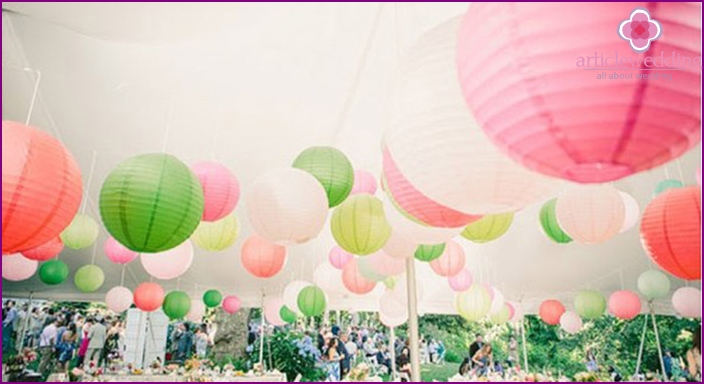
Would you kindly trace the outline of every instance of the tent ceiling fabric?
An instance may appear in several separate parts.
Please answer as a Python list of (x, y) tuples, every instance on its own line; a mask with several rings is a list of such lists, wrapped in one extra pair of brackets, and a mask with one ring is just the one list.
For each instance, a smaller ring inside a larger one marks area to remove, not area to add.
[[(3, 119), (25, 121), (38, 71), (42, 72), (39, 94), (30, 123), (59, 137), (78, 159), (85, 176), (89, 172), (93, 150), (97, 154), (87, 213), (98, 220), (97, 201), (101, 183), (118, 162), (137, 154), (166, 151), (189, 163), (214, 158), (224, 163), (238, 176), (246, 196), (250, 182), (265, 172), (290, 165), (299, 152), (312, 145), (333, 145), (344, 151), (355, 166), (379, 175), (381, 159), (380, 145), (397, 57), (428, 29), (467, 10), (464, 3), (403, 3), (398, 5), (369, 3), (245, 4), (97, 4), (3, 3), (3, 42)], [(642, 249), (636, 228), (599, 245), (554, 244), (540, 232), (537, 204), (519, 212), (507, 234), (494, 242), (478, 245), (462, 240), (474, 278), (497, 286), (509, 300), (522, 301), (527, 312), (535, 312), (542, 298), (559, 298), (571, 309), (574, 295), (583, 288), (597, 289), (606, 294), (622, 288), (635, 290), (638, 275), (653, 266)], [(242, 202), (235, 211), (244, 227), (236, 245), (224, 252), (212, 253), (197, 249), (192, 268), (178, 281), (162, 282), (167, 290), (179, 287), (197, 297), (212, 287), (240, 297), (245, 305), (260, 306), (262, 294), (278, 295), (292, 279), (312, 280), (315, 266), (326, 261), (333, 242), (328, 225), (317, 240), (290, 248), (286, 268), (273, 279), (255, 279), (242, 268), (239, 257), (241, 244), (251, 233)], [(60, 258), (70, 265), (71, 277), (62, 286), (45, 286), (36, 276), (19, 284), (3, 281), (3, 295), (55, 299), (103, 300), (105, 292), (120, 283), (121, 267), (110, 263), (102, 252), (106, 235), (102, 230), (96, 245), (96, 263), (107, 272), (105, 285), (96, 294), (80, 294), (71, 281), (77, 267), (89, 263), (95, 250), (64, 251)], [(649, 201), (656, 183), (669, 175), (691, 185), (701, 157), (699, 145), (675, 163), (615, 182), (617, 188), (633, 195), (642, 207)], [(455, 313), (449, 284), (423, 264), (417, 268), (419, 284), (423, 286), (421, 313)], [(330, 309), (377, 310), (382, 284), (371, 295), (359, 296), (342, 292), (331, 293)], [(370, 31), (378, 13), (378, 23), (346, 118), (339, 124)], [(130, 288), (150, 279), (137, 260), (126, 267), (125, 285)], [(657, 312), (672, 313), (669, 298), (656, 303)], [(671, 277), (674, 290), (683, 283)]]

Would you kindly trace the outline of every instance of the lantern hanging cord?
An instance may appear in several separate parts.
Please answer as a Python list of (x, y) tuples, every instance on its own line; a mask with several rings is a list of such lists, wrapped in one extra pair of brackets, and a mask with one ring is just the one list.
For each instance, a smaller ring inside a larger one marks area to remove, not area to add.
[(682, 169), (680, 159), (677, 159), (675, 162), (678, 172), (680, 180), (684, 185), (684, 181), (685, 181)]
[(93, 246), (93, 252), (92, 257), (91, 264), (95, 265), (96, 258), (97, 252), (97, 241), (94, 241)]
[(89, 194), (91, 184), (94, 172), (95, 165), (97, 156), (97, 152), (95, 150), (91, 150), (91, 162), (88, 177), (84, 191), (84, 195), (81, 210), (81, 214), (85, 214), (86, 209), (88, 204)]
[[(39, 86), (41, 81), (42, 75), (41, 71), (34, 70), (33, 71), (37, 73), (36, 79), (34, 87), (31, 101), (28, 109), (27, 116), (25, 121), (25, 125), (29, 125), (33, 112), (38, 94)], [(32, 71), (31, 69), (26, 68), (25, 70), (29, 70)]]
[(670, 179), (670, 176), (669, 171), (666, 165), (665, 164), (664, 169), (666, 179)]
[(124, 280), (126, 265), (124, 264), (123, 263), (122, 268), (121, 275), (120, 286), (124, 286)]
[(619, 270), (619, 275), (621, 290), (624, 290), (624, 283), (623, 270)]

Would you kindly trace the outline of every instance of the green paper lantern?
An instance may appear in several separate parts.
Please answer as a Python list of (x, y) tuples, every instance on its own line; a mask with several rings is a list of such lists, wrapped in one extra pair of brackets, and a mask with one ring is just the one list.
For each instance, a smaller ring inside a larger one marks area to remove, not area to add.
[(204, 201), (202, 186), (188, 166), (172, 155), (162, 154), (146, 154), (131, 158), (119, 164), (108, 176), (100, 191), (100, 211), (103, 222), (109, 233), (120, 243), (129, 249), (137, 252), (158, 253), (174, 248), (188, 239), (197, 227), (203, 214)]
[(300, 291), (297, 300), (298, 307), (303, 315), (309, 317), (322, 315), (324, 313), (326, 306), (326, 299), (325, 294), (322, 289), (316, 286), (308, 286)]
[(503, 324), (509, 321), (511, 314), (511, 312), (508, 306), (509, 305), (504, 304), (501, 309), (497, 312), (490, 314), (490, 321), (495, 324)]
[(203, 249), (210, 251), (222, 251), (232, 246), (236, 241), (239, 234), (239, 226), (238, 221), (235, 215), (231, 214), (220, 220), (212, 222), (202, 221), (197, 228), (191, 238), (196, 245)]
[(458, 313), (460, 315), (469, 321), (478, 321), (484, 318), (489, 312), (491, 305), (491, 298), (487, 290), (480, 284), (474, 283), (469, 289), (463, 292), (456, 294), (455, 299), (455, 306)]
[(105, 278), (103, 270), (99, 267), (95, 265), (84, 265), (77, 270), (74, 276), (74, 284), (79, 290), (85, 293), (95, 292), (103, 285)]
[(315, 177), (322, 185), (326, 192), (328, 199), (329, 207), (335, 207), (344, 201), (349, 195), (354, 183), (354, 171), (350, 162), (342, 152), (332, 147), (311, 147), (300, 153), (293, 163), (293, 167), (306, 171)]
[(657, 184), (654, 192), (654, 196), (656, 196), (669, 189), (676, 188), (683, 188), (684, 184), (680, 181), (675, 179), (668, 179), (661, 181)]
[(292, 311), (286, 306), (285, 305), (280, 308), (279, 314), (282, 320), (287, 323), (293, 323), (296, 321), (297, 317), (296, 313)]
[(576, 296), (574, 301), (575, 311), (578, 315), (585, 319), (591, 320), (599, 318), (604, 314), (606, 307), (606, 300), (600, 292), (592, 290), (583, 290)]
[(223, 297), (221, 293), (218, 290), (213, 289), (206, 291), (203, 295), (202, 299), (205, 305), (209, 308), (213, 308), (219, 306), (222, 301)]
[(555, 211), (555, 206), (558, 199), (554, 198), (543, 204), (539, 216), (541, 226), (546, 236), (557, 243), (564, 244), (572, 242), (573, 240), (567, 233), (563, 231), (558, 222)]
[(172, 320), (180, 319), (185, 317), (191, 309), (191, 299), (185, 292), (176, 290), (170, 292), (165, 296), (162, 304), (162, 308), (165, 314)]
[(663, 273), (657, 270), (650, 270), (641, 274), (638, 279), (637, 284), (638, 289), (646, 299), (651, 300), (658, 299), (666, 297), (669, 293), (671, 286), (669, 278)]
[(334, 210), (330, 224), (333, 237), (339, 246), (350, 253), (358, 255), (369, 255), (381, 249), (391, 235), (391, 228), (385, 217), (382, 202), (376, 197), (366, 194), (358, 194), (350, 197)]
[(77, 250), (89, 247), (91, 245), (96, 241), (99, 231), (99, 227), (94, 219), (86, 215), (78, 213), (74, 218), (70, 224), (61, 232), (60, 237), (66, 247)]
[(63, 283), (69, 275), (69, 269), (66, 263), (62, 261), (58, 260), (51, 260), (41, 264), (39, 268), (39, 276), (41, 281), (46, 284), (51, 285), (57, 285)]
[(416, 249), (414, 255), (417, 260), (425, 262), (430, 262), (440, 257), (445, 249), (445, 242), (440, 244), (430, 245), (419, 245)]
[(507, 213), (486, 215), (480, 219), (468, 225), (461, 234), (464, 238), (477, 243), (484, 243), (489, 242), (498, 238), (508, 231), (515, 215), (511, 212)]

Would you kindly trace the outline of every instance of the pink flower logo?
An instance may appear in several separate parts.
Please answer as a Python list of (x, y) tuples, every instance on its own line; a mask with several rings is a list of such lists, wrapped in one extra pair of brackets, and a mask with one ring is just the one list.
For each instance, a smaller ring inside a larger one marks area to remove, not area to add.
[(629, 19), (623, 21), (619, 26), (618, 32), (620, 37), (630, 42), (631, 48), (637, 52), (643, 52), (649, 49), (651, 41), (658, 39), (661, 35), (661, 26), (659, 22), (650, 18), (649, 12), (644, 9), (635, 9), (631, 14)]

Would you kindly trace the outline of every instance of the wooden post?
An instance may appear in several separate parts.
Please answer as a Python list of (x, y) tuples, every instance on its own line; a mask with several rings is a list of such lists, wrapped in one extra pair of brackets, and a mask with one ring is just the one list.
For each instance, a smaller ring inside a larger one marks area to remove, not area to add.
[(411, 382), (421, 382), (420, 373), (419, 338), (419, 329), (417, 307), (417, 297), (415, 271), (415, 266), (414, 264), (415, 258), (412, 257), (407, 259), (406, 273), (407, 277), (408, 312), (409, 315), (408, 324), (411, 371)]

